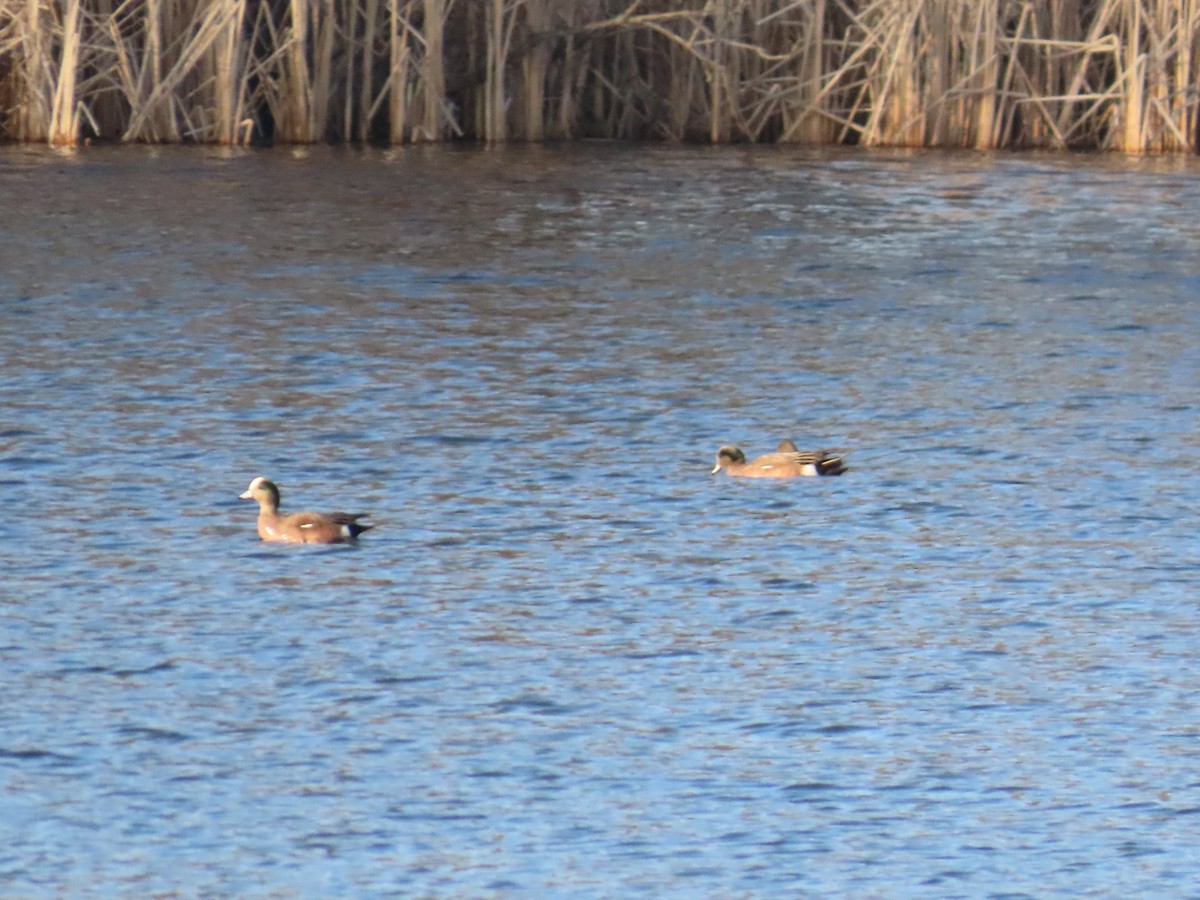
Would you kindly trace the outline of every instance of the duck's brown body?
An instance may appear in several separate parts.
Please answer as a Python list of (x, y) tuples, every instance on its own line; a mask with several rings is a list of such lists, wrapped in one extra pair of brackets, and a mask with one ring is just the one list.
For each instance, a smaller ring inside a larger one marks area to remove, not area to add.
[(837, 476), (847, 470), (841, 457), (832, 455), (826, 451), (799, 451), (790, 440), (783, 440), (776, 452), (766, 454), (747, 461), (743, 452), (738, 447), (724, 446), (719, 450), (712, 474), (724, 470), (729, 476), (757, 478), (787, 478), (813, 476)]
[(327, 544), (342, 543), (352, 541), (361, 533), (373, 527), (357, 522), (367, 514), (299, 512), (290, 514), (279, 513), (280, 494), (278, 487), (272, 482), (260, 476), (253, 480), (240, 498), (257, 500), (259, 507), (257, 526), (258, 533), (263, 541)]

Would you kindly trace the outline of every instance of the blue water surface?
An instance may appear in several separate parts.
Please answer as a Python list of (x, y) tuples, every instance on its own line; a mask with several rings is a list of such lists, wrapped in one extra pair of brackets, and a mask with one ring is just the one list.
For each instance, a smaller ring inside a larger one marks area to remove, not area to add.
[[(906, 897), (1187, 896), (1200, 878), (1196, 540), (1200, 302), (1200, 164), (1194, 160), (771, 149), (633, 148), (603, 144), (561, 148), (243, 151), (133, 148), (0, 152), (0, 497), (0, 886), (5, 896)], [(258, 542), (252, 505), (236, 498), (256, 474), (278, 481), (287, 508), (369, 510), (378, 526), (352, 547), (291, 547)], [(776, 482), (709, 475), (719, 445), (766, 453), (782, 438), (846, 454), (845, 477)]]

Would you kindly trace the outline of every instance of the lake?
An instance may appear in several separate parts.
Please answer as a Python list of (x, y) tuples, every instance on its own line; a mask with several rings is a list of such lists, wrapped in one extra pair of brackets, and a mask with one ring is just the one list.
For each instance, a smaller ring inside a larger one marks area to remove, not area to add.
[[(1196, 890), (1200, 759), (1196, 516), (1200, 366), (1200, 160), (1182, 158), (596, 145), (557, 147), (230, 151), (199, 148), (0, 149), (0, 573), (0, 835), (0, 881), (7, 896), (902, 897), (1182, 896)], [(243, 490), (257, 474), (279, 482), (285, 509), (369, 510), (377, 527), (348, 548), (261, 544)], [(709, 474), (722, 443), (767, 453), (783, 438), (845, 454), (850, 470), (840, 478), (753, 481)]]

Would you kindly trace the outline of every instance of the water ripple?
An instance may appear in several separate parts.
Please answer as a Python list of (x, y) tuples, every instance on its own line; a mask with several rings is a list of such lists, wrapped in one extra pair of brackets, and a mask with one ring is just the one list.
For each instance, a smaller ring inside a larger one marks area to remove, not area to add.
[[(0, 521), (7, 839), (0, 870), (14, 896), (115, 894), (561, 896), (999, 896), (1187, 894), (1197, 875), (1186, 826), (1196, 811), (1194, 487), (1198, 232), (1183, 212), (1200, 199), (1193, 160), (599, 147), (236, 155), (94, 148), (51, 172), (0, 163), (2, 262), (0, 480), (13, 514)], [(280, 480), (289, 507), (369, 509), (379, 525), (352, 548), (262, 545), (239, 491), (258, 473)], [(721, 443), (765, 453), (783, 437), (849, 454), (845, 477), (771, 484), (708, 475)]]

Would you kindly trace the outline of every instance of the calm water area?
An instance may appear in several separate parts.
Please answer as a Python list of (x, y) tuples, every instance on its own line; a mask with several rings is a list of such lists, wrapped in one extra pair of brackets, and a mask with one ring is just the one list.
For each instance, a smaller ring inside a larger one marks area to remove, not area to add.
[[(1200, 875), (1200, 556), (1195, 525), (1200, 499), (1200, 160), (1100, 156), (582, 145), (563, 148), (221, 151), (201, 148), (0, 149), (0, 895), (7, 897), (897, 897), (1196, 896)], [(237, 497), (257, 474), (279, 482), (285, 509), (369, 510), (378, 526), (352, 547), (283, 546), (257, 540), (254, 505)], [(719, 445), (767, 453), (783, 438), (847, 455), (846, 476), (778, 482), (710, 475)]]

